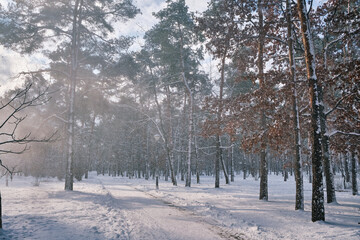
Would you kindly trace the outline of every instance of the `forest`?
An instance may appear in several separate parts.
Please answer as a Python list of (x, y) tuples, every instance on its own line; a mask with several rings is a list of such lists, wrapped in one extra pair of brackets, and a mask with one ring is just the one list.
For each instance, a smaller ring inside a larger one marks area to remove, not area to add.
[[(0, 4), (0, 43), (3, 48), (28, 56), (41, 53), (46, 63), (33, 70), (20, 72), (2, 81), (22, 81), (21, 85), (2, 94), (0, 109), (0, 147), (2, 175), (8, 177), (18, 174), (37, 178), (56, 177), (65, 182), (65, 190), (75, 190), (77, 182), (88, 178), (88, 172), (95, 171), (100, 175), (119, 176), (152, 180), (164, 179), (175, 185), (190, 187), (194, 184), (200, 184), (202, 176), (213, 176), (215, 188), (237, 181), (251, 177), (259, 180), (259, 200), (267, 201), (272, 197), (268, 191), (268, 176), (272, 174), (296, 178), (295, 210), (304, 210), (304, 181), (312, 182), (312, 222), (325, 220), (324, 203), (336, 203), (336, 190), (351, 189), (351, 195), (358, 195), (357, 177), (360, 158), (360, 0), (329, 0), (325, 1), (289, 0), (210, 0), (205, 12), (191, 12), (185, 0), (167, 0), (164, 8), (153, 14), (158, 22), (144, 33), (142, 45), (134, 49), (135, 37), (118, 35), (122, 24), (142, 13), (131, 0), (38, 0), (34, 1), (10, 0)], [(335, 184), (335, 176), (342, 181), (340, 185)]]

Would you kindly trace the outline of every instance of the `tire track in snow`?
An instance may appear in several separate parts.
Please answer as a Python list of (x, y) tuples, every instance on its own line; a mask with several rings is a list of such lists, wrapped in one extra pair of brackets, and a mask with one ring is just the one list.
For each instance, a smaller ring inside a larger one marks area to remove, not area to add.
[[(156, 223), (156, 219), (152, 218), (150, 214), (143, 210), (140, 212), (133, 211), (128, 209), (124, 209), (120, 199), (118, 199), (112, 194), (110, 189), (108, 189), (100, 179), (98, 179), (99, 183), (104, 191), (106, 191), (107, 202), (107, 206), (110, 212), (114, 209), (120, 209), (122, 218), (121, 221), (124, 223), (126, 231), (126, 239), (134, 239), (138, 240), (145, 239), (143, 240), (150, 239), (170, 239), (170, 237), (164, 232), (156, 234), (150, 231), (145, 232), (138, 229), (137, 224), (138, 226), (136, 219), (142, 219), (143, 226), (145, 222), (145, 216), (151, 219), (147, 221), (148, 225), (152, 225), (152, 228), (157, 227), (161, 229)], [(165, 236), (165, 238), (160, 238), (157, 235)]]
[[(107, 214), (103, 215), (104, 220), (105, 222), (109, 222), (109, 225), (114, 226), (120, 226), (121, 229), (119, 233), (119, 229), (115, 228), (114, 229), (117, 233), (115, 233), (115, 239), (130, 239), (130, 234), (132, 231), (131, 225), (125, 220), (126, 218), (127, 220), (126, 215), (121, 209), (118, 205), (117, 200), (105, 186), (101, 180), (97, 179), (98, 183), (100, 184), (101, 188), (105, 193), (104, 196), (104, 200), (105, 206), (107, 209)], [(110, 238), (114, 240), (114, 237)]]
[(174, 203), (165, 200), (144, 190), (131, 186), (128, 186), (151, 197), (157, 200), (162, 202), (168, 206), (176, 209), (179, 211), (186, 213), (190, 215), (198, 221), (205, 225), (208, 229), (221, 237), (225, 239), (232, 240), (243, 240), (247, 239), (244, 234), (236, 232), (228, 228), (224, 227), (214, 219), (210, 218), (205, 219), (204, 217), (190, 210), (185, 207), (179, 206)]
[(132, 187), (128, 185), (121, 185), (110, 183), (102, 183), (112, 197), (118, 202), (118, 206), (123, 208), (123, 212), (129, 225), (133, 227), (129, 235), (129, 239), (144, 239), (148, 240), (153, 239), (159, 240), (203, 239), (245, 239), (241, 236), (233, 233), (227, 229), (223, 229), (216, 224), (212, 224), (195, 214), (172, 204), (145, 192)]

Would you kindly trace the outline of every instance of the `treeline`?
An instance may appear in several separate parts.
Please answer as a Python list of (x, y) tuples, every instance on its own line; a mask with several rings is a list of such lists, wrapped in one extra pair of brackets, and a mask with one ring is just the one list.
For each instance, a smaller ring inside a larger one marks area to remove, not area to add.
[[(304, 209), (303, 184), (303, 172), (307, 172), (313, 184), (312, 221), (325, 220), (323, 175), (325, 177), (327, 203), (336, 202), (334, 174), (342, 174), (344, 187), (351, 181), (353, 195), (357, 194), (356, 178), (360, 141), (359, 93), (360, 71), (360, 5), (360, 1), (330, 0), (318, 6), (307, 6), (306, 1), (234, 0), (212, 0), (204, 13), (191, 13), (184, 0), (168, 1), (165, 8), (154, 14), (158, 21), (144, 36), (145, 42), (138, 51), (129, 52), (133, 39), (126, 37), (116, 37), (115, 25), (136, 15), (138, 11), (130, 1), (94, 1), (80, 0), (55, 2), (42, 0), (34, 2), (17, 1), (1, 8), (0, 41), (4, 46), (25, 54), (41, 51), (50, 61), (49, 66), (34, 72), (24, 72), (19, 75), (32, 82), (35, 89), (46, 85), (51, 97), (47, 103), (28, 110), (22, 131), (47, 135), (56, 130), (59, 136), (56, 142), (32, 146), (23, 156), (22, 171), (33, 176), (56, 176), (60, 179), (65, 178), (65, 190), (73, 190), (73, 177), (80, 181), (90, 171), (117, 176), (153, 178), (160, 175), (177, 185), (179, 179), (190, 187), (194, 177), (199, 184), (202, 175), (214, 175), (215, 187), (219, 187), (221, 173), (228, 185), (241, 171), (244, 178), (250, 174), (260, 180), (260, 200), (268, 200), (268, 174), (294, 174), (296, 182), (296, 209)], [(215, 70), (202, 65), (205, 53), (209, 53), (216, 64)]]

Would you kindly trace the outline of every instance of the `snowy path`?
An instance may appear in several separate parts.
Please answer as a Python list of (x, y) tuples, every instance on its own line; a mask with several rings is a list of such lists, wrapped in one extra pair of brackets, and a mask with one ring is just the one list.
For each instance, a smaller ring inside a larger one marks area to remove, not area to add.
[(32, 187), (27, 177), (10, 183), (10, 187), (1, 189), (3, 200), (3, 216), (4, 230), (0, 232), (0, 239), (63, 240), (71, 239), (82, 240), (97, 239), (101, 240), (112, 239), (160, 240), (195, 239), (199, 240), (224, 239), (242, 239), (234, 237), (200, 217), (195, 215), (190, 212), (179, 209), (136, 189), (126, 184), (120, 184), (110, 179), (90, 179), (76, 184), (76, 190), (72, 192), (63, 191), (63, 182), (53, 181), (41, 183), (39, 187)]
[[(208, 224), (205, 220), (190, 213), (168, 205), (164, 202), (153, 197), (145, 193), (126, 185), (120, 185), (116, 183), (111, 184), (111, 180), (102, 184), (104, 187), (114, 199), (114, 207), (124, 209), (123, 214), (129, 226), (129, 239), (152, 239), (156, 240), (187, 239), (206, 239), (210, 240), (215, 239), (222, 239), (218, 234), (225, 234), (215, 227)], [(229, 235), (225, 237), (228, 239)]]
[(304, 181), (305, 193), (305, 211), (294, 211), (295, 191), (295, 182), (293, 178), (284, 183), (282, 176), (269, 175), (269, 189), (270, 197), (269, 201), (258, 201), (259, 182), (250, 178), (245, 180), (237, 176), (236, 182), (228, 186), (222, 185), (220, 189), (213, 188), (214, 179), (203, 177), (201, 184), (194, 184), (190, 189), (182, 186), (174, 187), (170, 182), (160, 181), (160, 191), (155, 191), (154, 182), (141, 179), (134, 179), (130, 180), (120, 179), (113, 180), (122, 183), (126, 182), (134, 187), (165, 201), (209, 219), (214, 219), (221, 228), (231, 230), (233, 235), (238, 233), (243, 239), (262, 240), (273, 240), (284, 239), (301, 240), (305, 239), (310, 240), (329, 239), (360, 240), (360, 200), (360, 196), (352, 196), (350, 192), (336, 192), (339, 204), (325, 204), (326, 222), (311, 222), (311, 184)]

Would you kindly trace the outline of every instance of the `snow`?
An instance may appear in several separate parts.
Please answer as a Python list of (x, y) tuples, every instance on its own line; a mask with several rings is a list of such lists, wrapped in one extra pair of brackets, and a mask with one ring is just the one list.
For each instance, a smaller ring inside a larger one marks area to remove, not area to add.
[[(3, 208), (3, 229), (0, 233), (0, 239), (150, 239), (293, 239), (344, 239), (351, 240), (360, 238), (360, 197), (351, 195), (349, 191), (336, 192), (338, 204), (325, 204), (326, 222), (311, 222), (311, 184), (304, 182), (305, 198), (305, 211), (295, 211), (295, 183), (294, 178), (284, 182), (281, 176), (269, 175), (269, 201), (258, 201), (259, 182), (251, 178), (243, 180), (241, 176), (236, 176), (236, 182), (229, 185), (224, 185), (219, 189), (214, 189), (214, 179), (210, 177), (201, 177), (202, 184), (193, 183), (191, 189), (180, 186), (173, 186), (170, 182), (160, 181), (160, 190), (155, 190), (155, 181), (150, 180), (103, 176), (90, 173), (89, 179), (74, 183), (74, 191), (63, 191), (64, 182), (53, 179), (44, 179), (37, 188), (32, 185), (33, 178), (16, 176), (5, 188), (5, 179), (0, 179)], [(178, 185), (186, 185), (183, 181)]]

